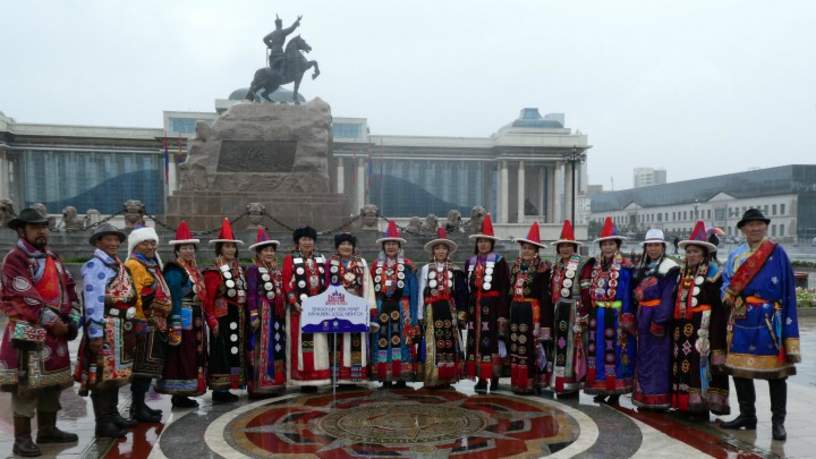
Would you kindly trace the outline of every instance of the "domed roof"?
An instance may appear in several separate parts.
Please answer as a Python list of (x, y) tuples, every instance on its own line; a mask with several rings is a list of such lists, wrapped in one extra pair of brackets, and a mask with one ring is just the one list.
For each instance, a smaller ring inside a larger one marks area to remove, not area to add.
[(522, 108), (519, 118), (512, 123), (512, 127), (535, 128), (548, 128), (552, 129), (555, 128), (559, 129), (564, 127), (562, 123), (558, 121), (549, 119), (544, 119), (539, 112), (538, 108)]
[[(280, 86), (272, 95), (270, 98), (273, 102), (280, 103), (291, 103), (292, 101), (293, 91)], [(244, 100), (248, 92), (249, 88), (240, 88), (233, 91), (229, 96), (229, 100), (237, 101)], [(305, 102), (305, 98), (299, 92), (298, 99), (301, 102)]]

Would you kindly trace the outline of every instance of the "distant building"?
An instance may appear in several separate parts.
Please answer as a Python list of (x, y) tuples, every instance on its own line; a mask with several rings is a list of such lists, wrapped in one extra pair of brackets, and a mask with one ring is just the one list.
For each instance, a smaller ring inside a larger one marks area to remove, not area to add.
[(643, 168), (635, 168), (634, 173), (633, 188), (639, 188), (649, 186), (664, 184), (666, 183), (667, 174), (665, 169)]
[(603, 192), (603, 185), (597, 184), (589, 184), (587, 187), (587, 194), (591, 196), (592, 195), (594, 194)]
[(788, 165), (783, 166), (625, 190), (606, 192), (592, 195), (590, 224), (594, 227), (600, 224), (605, 216), (611, 216), (622, 232), (641, 236), (648, 228), (660, 228), (670, 235), (688, 236), (696, 220), (703, 219), (707, 224), (722, 228), (728, 236), (740, 236), (736, 226), (743, 213), (749, 208), (759, 208), (772, 221), (769, 228), (769, 236), (778, 240), (788, 241), (809, 240), (816, 236), (816, 165)]

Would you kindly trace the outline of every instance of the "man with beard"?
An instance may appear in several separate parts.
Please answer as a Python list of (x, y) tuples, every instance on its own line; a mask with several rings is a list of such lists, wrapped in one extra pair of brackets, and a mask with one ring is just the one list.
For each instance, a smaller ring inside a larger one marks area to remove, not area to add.
[(2, 299), (0, 307), (8, 319), (0, 350), (0, 385), (3, 391), (11, 392), (15, 435), (13, 453), (25, 457), (41, 456), (39, 446), (32, 441), (30, 420), (37, 412), (38, 426), (37, 443), (69, 443), (78, 441), (77, 435), (61, 431), (56, 426), (57, 413), (60, 409), (59, 396), (62, 390), (72, 385), (71, 365), (67, 342), (77, 336), (80, 320), (80, 313), (74, 282), (58, 256), (47, 248), (49, 232), (47, 218), (34, 209), (26, 208), (15, 218), (9, 222), (9, 227), (17, 232), (19, 238), (16, 244), (5, 258), (2, 265)]

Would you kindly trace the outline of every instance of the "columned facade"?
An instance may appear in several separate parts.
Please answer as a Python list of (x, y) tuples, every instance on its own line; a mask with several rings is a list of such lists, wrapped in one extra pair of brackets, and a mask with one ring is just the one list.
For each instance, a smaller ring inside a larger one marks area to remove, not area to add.
[(11, 199), (10, 186), (11, 173), (10, 168), (9, 154), (7, 149), (3, 146), (0, 146), (0, 199)]

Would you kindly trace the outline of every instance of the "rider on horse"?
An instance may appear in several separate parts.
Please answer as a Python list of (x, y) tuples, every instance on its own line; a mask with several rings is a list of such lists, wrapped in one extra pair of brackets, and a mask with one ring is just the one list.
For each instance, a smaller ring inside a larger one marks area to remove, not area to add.
[(283, 73), (284, 55), (283, 47), (286, 37), (294, 31), (300, 24), (302, 16), (298, 16), (297, 20), (288, 28), (282, 28), (282, 20), (276, 15), (275, 23), (276, 29), (262, 39), (268, 48), (269, 52), (268, 60), (270, 69), (279, 74)]

